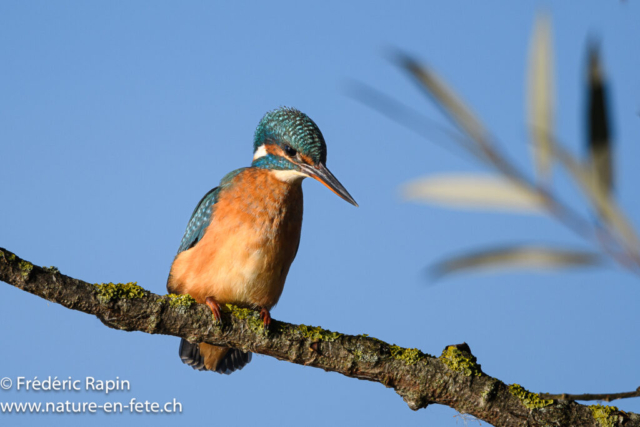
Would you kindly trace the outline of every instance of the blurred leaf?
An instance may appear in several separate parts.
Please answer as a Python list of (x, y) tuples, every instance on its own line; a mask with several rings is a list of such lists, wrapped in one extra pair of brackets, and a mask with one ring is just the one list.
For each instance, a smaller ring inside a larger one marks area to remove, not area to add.
[(438, 77), (436, 73), (429, 68), (419, 63), (408, 55), (398, 54), (400, 65), (416, 78), (424, 90), (435, 99), (437, 105), (441, 107), (450, 120), (476, 144), (476, 149), (468, 150), (480, 160), (494, 167), (500, 172), (511, 179), (524, 181), (518, 170), (501, 155), (494, 143), (490, 135), (481, 122), (470, 109), (443, 80)]
[(416, 60), (406, 55), (399, 55), (401, 65), (420, 82), (422, 86), (437, 102), (454, 123), (460, 127), (465, 132), (485, 151), (490, 150), (490, 144), (487, 140), (487, 133), (481, 122), (458, 96), (450, 89), (446, 83), (442, 80), (428, 67), (418, 63)]
[(541, 213), (544, 209), (543, 200), (535, 193), (527, 188), (508, 180), (496, 176), (465, 174), (448, 174), (421, 178), (404, 185), (403, 194), (407, 200), (427, 202), (463, 208), (484, 209), (494, 209), (535, 213)]
[(466, 150), (463, 154), (476, 151), (475, 156), (478, 156), (476, 144), (465, 135), (426, 116), (405, 104), (373, 87), (357, 81), (351, 81), (347, 87), (347, 93), (355, 99), (372, 108), (388, 118), (439, 145), (443, 148), (457, 155), (461, 155), (460, 151), (455, 149), (448, 141), (443, 140), (443, 137), (458, 144)]
[(613, 185), (613, 177), (611, 143), (609, 125), (606, 88), (602, 66), (596, 46), (592, 46), (589, 53), (588, 76), (588, 147), (593, 176), (598, 185), (601, 185), (605, 192), (609, 195)]
[(553, 65), (553, 53), (551, 43), (551, 23), (548, 15), (542, 15), (536, 20), (530, 54), (528, 96), (529, 107), (528, 112), (528, 119), (533, 141), (534, 160), (538, 177), (543, 181), (548, 183), (551, 177), (553, 156), (551, 147), (554, 122), (554, 98)]
[(619, 208), (615, 202), (605, 191), (603, 187), (594, 180), (590, 168), (585, 166), (576, 159), (570, 153), (566, 151), (558, 144), (554, 144), (554, 153), (557, 159), (563, 164), (583, 190), (597, 211), (603, 218), (605, 222), (611, 226), (619, 237), (626, 243), (627, 247), (637, 256), (640, 252), (640, 242), (633, 227)]
[(494, 270), (521, 269), (526, 268), (540, 270), (544, 270), (593, 265), (601, 262), (600, 255), (589, 252), (534, 246), (515, 245), (511, 246), (482, 250), (450, 258), (432, 267), (432, 274), (437, 278), (456, 272), (475, 270)]

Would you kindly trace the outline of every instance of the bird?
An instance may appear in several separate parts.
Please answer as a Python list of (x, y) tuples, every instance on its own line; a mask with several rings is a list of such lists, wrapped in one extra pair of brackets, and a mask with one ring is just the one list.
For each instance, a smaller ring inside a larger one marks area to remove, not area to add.
[[(307, 115), (294, 108), (282, 107), (264, 114), (255, 131), (251, 166), (234, 170), (222, 178), (219, 185), (208, 192), (197, 205), (192, 214), (171, 267), (166, 288), (171, 294), (189, 294), (196, 302), (208, 305), (216, 321), (221, 321), (220, 306), (226, 304), (233, 304), (239, 307), (259, 310), (264, 327), (268, 329), (271, 322), (270, 311), (279, 300), (291, 265), (298, 252), (303, 214), (303, 194), (301, 185), (304, 178), (310, 177), (322, 183), (341, 198), (357, 207), (355, 200), (326, 166), (327, 147), (320, 129)], [(251, 361), (251, 353), (203, 343), (192, 343), (183, 338), (179, 347), (179, 355), (183, 363), (197, 370), (229, 374), (242, 368)]]

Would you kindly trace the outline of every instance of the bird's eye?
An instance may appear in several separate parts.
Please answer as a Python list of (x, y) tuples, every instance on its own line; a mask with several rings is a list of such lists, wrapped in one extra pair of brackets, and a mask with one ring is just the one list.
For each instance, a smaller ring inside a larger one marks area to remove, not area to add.
[(297, 153), (297, 151), (295, 149), (288, 145), (284, 145), (284, 150), (287, 155), (291, 157), (295, 156)]

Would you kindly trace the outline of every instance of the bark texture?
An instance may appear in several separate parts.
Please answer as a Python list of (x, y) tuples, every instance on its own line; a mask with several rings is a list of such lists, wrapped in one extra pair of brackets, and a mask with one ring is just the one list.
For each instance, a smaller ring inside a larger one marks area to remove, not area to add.
[(258, 312), (231, 306), (223, 307), (223, 324), (215, 323), (208, 307), (196, 303), (187, 296), (160, 296), (149, 292), (132, 283), (94, 285), (61, 274), (57, 269), (38, 267), (0, 247), (0, 280), (28, 292), (69, 308), (97, 316), (105, 325), (117, 329), (183, 337), (191, 341), (238, 348), (298, 364), (311, 366), (342, 374), (349, 377), (377, 382), (395, 390), (414, 411), (433, 403), (450, 406), (461, 413), (472, 415), (496, 426), (640, 426), (640, 415), (618, 411), (616, 407), (597, 405), (585, 406), (569, 400), (545, 400), (517, 385), (508, 385), (484, 373), (466, 344), (447, 346), (439, 358), (416, 350), (399, 347), (365, 335), (353, 336), (304, 325), (296, 325), (273, 320), (269, 332), (264, 330)]

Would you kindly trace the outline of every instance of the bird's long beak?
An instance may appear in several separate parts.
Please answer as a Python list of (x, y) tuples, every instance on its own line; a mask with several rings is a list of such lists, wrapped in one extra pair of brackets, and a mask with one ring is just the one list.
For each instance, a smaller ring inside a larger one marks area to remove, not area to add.
[(331, 172), (321, 163), (316, 166), (301, 165), (304, 173), (320, 182), (340, 197), (358, 208), (358, 205), (354, 199)]

